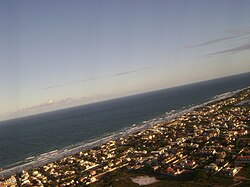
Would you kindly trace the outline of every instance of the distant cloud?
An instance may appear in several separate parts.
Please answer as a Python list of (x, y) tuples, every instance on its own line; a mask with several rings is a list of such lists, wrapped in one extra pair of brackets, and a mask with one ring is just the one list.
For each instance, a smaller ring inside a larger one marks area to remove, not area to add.
[(216, 43), (232, 39), (236, 38), (236, 36), (229, 36), (227, 37), (219, 38), (211, 40), (198, 44), (190, 45), (184, 47), (188, 48), (193, 48), (200, 47)]
[(57, 100), (53, 100), (51, 99), (47, 101), (43, 102), (40, 104), (24, 108), (21, 109), (13, 112), (8, 113), (11, 114), (20, 114), (28, 112), (36, 112), (41, 110), (42, 109), (52, 108), (57, 107), (61, 105), (64, 105), (70, 103), (74, 101), (74, 99), (70, 98), (64, 98), (66, 99)]
[(246, 43), (237, 47), (233, 47), (219, 51), (204, 55), (201, 56), (204, 57), (210, 57), (210, 56), (223, 54), (230, 53), (237, 53), (243, 51), (250, 50), (250, 45), (249, 41), (250, 35), (250, 28), (246, 28), (240, 29), (236, 28), (234, 29), (226, 30), (225, 33), (230, 36), (227, 36), (223, 37), (209, 40), (198, 44), (194, 44), (185, 46), (185, 48), (194, 48), (201, 47), (218, 43), (225, 41), (234, 40), (235, 42), (235, 39), (240, 40), (241, 40)]
[(229, 40), (234, 39), (250, 34), (250, 29), (248, 28), (246, 29), (233, 29), (225, 31), (225, 33), (230, 34), (230, 36), (222, 37), (223, 38), (218, 38), (206, 41), (198, 44), (194, 44), (185, 46), (185, 48), (193, 48), (206, 46), (208, 45), (217, 43)]
[(83, 98), (74, 99), (72, 98), (66, 98), (64, 99), (58, 100), (54, 100), (50, 99), (46, 101), (41, 103), (42, 104), (35, 105), (28, 107), (16, 110), (17, 111), (8, 112), (4, 114), (0, 114), (0, 121), (3, 120), (19, 117), (25, 116), (27, 115), (31, 115), (39, 113), (44, 112), (55, 110), (62, 108), (73, 106), (78, 104), (78, 105), (82, 103)]
[(208, 54), (208, 55), (205, 56), (209, 57), (207, 56), (218, 55), (228, 53), (237, 53), (243, 51), (250, 50), (250, 43), (246, 43), (248, 44), (244, 44), (238, 47), (236, 47), (229, 49), (216, 52)]
[(94, 81), (100, 79), (108, 78), (112, 77), (121, 76), (134, 73), (147, 70), (147, 69), (151, 69), (153, 67), (144, 67), (144, 68), (132, 70), (130, 71), (121, 72), (108, 75), (102, 76), (98, 76), (86, 79), (84, 79), (72, 82), (64, 83), (51, 86), (42, 88), (42, 90), (54, 89), (55, 88), (67, 86), (71, 85), (85, 82)]
[(15, 111), (8, 112), (0, 114), (0, 121), (6, 120), (9, 119), (21, 117), (45, 112), (57, 110), (65, 108), (77, 106), (85, 104), (87, 104), (100, 101), (109, 99), (114, 98), (115, 94), (107, 94), (100, 93), (86, 97), (72, 98), (68, 98), (60, 99), (56, 100), (50, 99), (39, 104), (24, 108), (19, 109)]
[(229, 29), (224, 32), (231, 35), (240, 35), (249, 34), (250, 30), (250, 28), (235, 28), (233, 29)]

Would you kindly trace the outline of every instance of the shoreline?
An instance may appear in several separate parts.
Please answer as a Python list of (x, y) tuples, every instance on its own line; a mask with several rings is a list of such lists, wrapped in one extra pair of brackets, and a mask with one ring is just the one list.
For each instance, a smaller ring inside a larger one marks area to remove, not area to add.
[[(240, 89), (230, 92), (228, 92), (214, 96), (211, 100), (195, 106), (191, 106), (188, 108), (169, 113), (165, 113), (157, 117), (136, 125), (136, 126), (133, 125), (129, 127), (124, 128), (118, 131), (111, 133), (104, 134), (103, 136), (83, 142), (75, 144), (74, 145), (65, 147), (59, 150), (56, 150), (41, 154), (33, 159), (29, 162), (14, 167), (3, 169), (5, 170), (0, 171), (0, 176), (4, 176), (6, 177), (19, 172), (23, 170), (27, 170), (39, 167), (46, 164), (57, 161), (63, 158), (79, 153), (79, 152), (89, 150), (106, 143), (109, 141), (118, 139), (119, 138), (128, 136), (140, 131), (142, 131), (163, 122), (168, 122), (181, 116), (182, 114), (190, 112), (194, 110), (202, 107), (210, 103), (215, 102), (231, 97), (245, 89), (250, 88), (249, 86), (242, 89)], [(19, 161), (19, 163), (21, 162), (23, 161)]]

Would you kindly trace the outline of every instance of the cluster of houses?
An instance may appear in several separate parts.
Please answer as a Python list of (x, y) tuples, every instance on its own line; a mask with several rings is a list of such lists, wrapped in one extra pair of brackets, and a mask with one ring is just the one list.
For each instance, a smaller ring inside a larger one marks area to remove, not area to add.
[(17, 186), (17, 182), (15, 176), (11, 176), (11, 177), (5, 180), (1, 181), (0, 182), (0, 187), (8, 187), (6, 186), (10, 187), (14, 187)]
[[(242, 102), (250, 97), (250, 89), (247, 89), (231, 97), (213, 102), (184, 114), (173, 120), (159, 123), (145, 130), (116, 139), (94, 148), (62, 159), (27, 171), (23, 171), (15, 176), (22, 186), (52, 186), (56, 185), (63, 186), (88, 185), (99, 180), (108, 173), (121, 168), (125, 168), (130, 171), (146, 171), (158, 175), (178, 176), (188, 174), (194, 172), (198, 169), (202, 169), (208, 173), (230, 176), (237, 174), (244, 165), (250, 163), (249, 140), (249, 122), (250, 118), (249, 111), (249, 102)], [(244, 103), (240, 106), (238, 103)]]

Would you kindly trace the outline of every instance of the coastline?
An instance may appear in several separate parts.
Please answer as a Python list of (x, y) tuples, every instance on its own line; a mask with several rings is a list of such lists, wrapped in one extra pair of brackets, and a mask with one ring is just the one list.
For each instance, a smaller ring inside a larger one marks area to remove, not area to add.
[(194, 110), (202, 107), (210, 103), (222, 100), (231, 97), (236, 94), (246, 89), (250, 88), (249, 86), (242, 89), (239, 89), (234, 91), (221, 94), (215, 96), (210, 100), (199, 105), (194, 106), (190, 106), (189, 108), (177, 111), (173, 113), (166, 113), (159, 116), (150, 120), (140, 123), (135, 126), (133, 125), (115, 132), (106, 134), (100, 137), (70, 146), (64, 148), (59, 150), (49, 151), (51, 152), (41, 154), (33, 159), (29, 162), (13, 167), (5, 169), (0, 172), (0, 176), (9, 176), (15, 173), (17, 173), (23, 170), (27, 170), (31, 169), (53, 162), (57, 161), (65, 157), (73, 155), (83, 151), (89, 150), (106, 143), (111, 140), (113, 140), (130, 135), (137, 132), (147, 129), (156, 125), (163, 122), (168, 122), (182, 115), (182, 114), (190, 112)]

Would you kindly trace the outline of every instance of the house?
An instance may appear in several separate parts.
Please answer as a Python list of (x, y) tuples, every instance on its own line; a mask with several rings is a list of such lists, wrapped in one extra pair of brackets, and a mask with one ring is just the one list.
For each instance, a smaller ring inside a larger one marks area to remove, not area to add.
[(235, 161), (236, 164), (249, 164), (250, 162), (250, 156), (237, 156), (236, 160)]
[(215, 163), (211, 163), (210, 165), (204, 167), (204, 169), (208, 172), (215, 172), (219, 170), (219, 168)]

